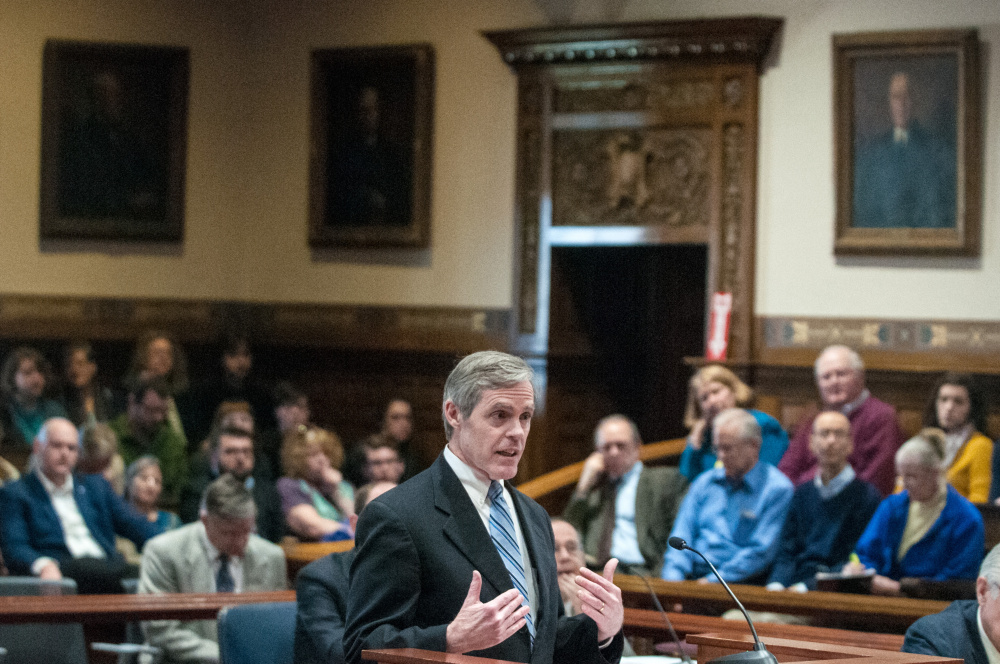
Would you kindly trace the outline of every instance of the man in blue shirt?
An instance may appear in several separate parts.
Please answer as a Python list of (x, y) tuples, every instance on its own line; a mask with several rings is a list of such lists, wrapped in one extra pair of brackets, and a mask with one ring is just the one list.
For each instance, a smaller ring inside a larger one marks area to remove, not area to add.
[[(793, 491), (792, 483), (772, 465), (758, 462), (762, 437), (760, 426), (749, 412), (736, 408), (723, 411), (715, 419), (714, 442), (722, 466), (703, 473), (693, 482), (682, 504), (671, 535), (684, 539), (707, 556), (718, 569), (723, 578), (730, 582), (759, 583), (764, 581), (775, 556), (777, 539), (782, 528)], [(666, 550), (661, 575), (664, 580), (715, 579), (707, 565), (692, 553), (670, 549)]]

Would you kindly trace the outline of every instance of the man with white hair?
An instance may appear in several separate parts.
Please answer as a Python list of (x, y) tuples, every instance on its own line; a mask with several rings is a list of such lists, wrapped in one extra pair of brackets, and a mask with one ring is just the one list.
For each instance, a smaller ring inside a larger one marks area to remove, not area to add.
[(138, 568), (128, 565), (115, 548), (115, 535), (123, 536), (141, 548), (145, 541), (159, 532), (158, 528), (124, 502), (101, 475), (74, 475), (79, 453), (78, 430), (67, 418), (57, 417), (44, 422), (33, 445), (37, 468), (16, 481), (5, 485), (0, 490), (0, 545), (6, 563), (12, 574), (37, 576), (43, 579), (57, 580), (66, 577), (75, 579), (81, 594), (122, 592), (121, 579), (138, 576)]
[[(722, 465), (700, 474), (692, 484), (680, 508), (671, 536), (683, 539), (708, 558), (727, 582), (763, 583), (777, 552), (777, 543), (793, 493), (792, 483), (772, 465), (758, 461), (763, 433), (754, 416), (742, 409), (726, 409), (715, 418), (713, 434), (717, 457)], [(692, 579), (714, 582), (715, 578), (707, 564), (690, 552), (667, 548), (660, 577), (673, 581)]]
[(982, 562), (976, 582), (977, 599), (955, 601), (940, 613), (921, 618), (908, 629), (901, 651), (906, 652), (964, 659), (967, 664), (984, 664), (1000, 661), (1000, 545), (994, 547)]
[[(854, 447), (848, 461), (859, 478), (872, 484), (886, 497), (892, 492), (895, 484), (894, 456), (904, 439), (898, 423), (895, 408), (871, 395), (865, 384), (864, 364), (859, 355), (847, 346), (833, 345), (824, 349), (815, 362), (815, 376), (824, 411), (838, 411), (847, 416), (851, 425)], [(813, 479), (817, 471), (818, 459), (809, 446), (815, 416), (799, 425), (778, 467), (796, 486)]]

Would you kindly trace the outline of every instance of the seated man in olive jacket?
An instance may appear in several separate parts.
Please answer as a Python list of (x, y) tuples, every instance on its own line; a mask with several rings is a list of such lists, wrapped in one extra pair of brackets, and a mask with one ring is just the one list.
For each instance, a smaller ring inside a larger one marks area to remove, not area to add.
[(596, 451), (586, 460), (579, 482), (563, 515), (581, 534), (588, 567), (601, 568), (612, 556), (632, 568), (640, 568), (653, 576), (658, 576), (676, 513), (687, 489), (687, 479), (674, 467), (645, 467), (638, 458), (642, 441), (635, 423), (624, 415), (615, 414), (604, 418), (599, 422), (594, 435)]

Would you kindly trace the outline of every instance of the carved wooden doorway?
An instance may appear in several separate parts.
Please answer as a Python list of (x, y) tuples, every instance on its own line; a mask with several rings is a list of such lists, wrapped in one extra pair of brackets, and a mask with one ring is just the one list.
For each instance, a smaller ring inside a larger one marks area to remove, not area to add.
[[(679, 431), (663, 422), (666, 411), (648, 406), (657, 397), (676, 399), (691, 371), (670, 352), (654, 358), (644, 372), (646, 396), (622, 399), (622, 395), (642, 393), (642, 386), (622, 384), (620, 375), (641, 352), (655, 353), (655, 346), (625, 350), (595, 340), (609, 337), (609, 322), (580, 315), (580, 301), (596, 307), (599, 289), (616, 279), (635, 285), (635, 294), (678, 293), (661, 313), (657, 301), (649, 312), (622, 314), (651, 320), (690, 316), (693, 309), (701, 320), (676, 333), (675, 351), (691, 354), (691, 337), (699, 338), (694, 354), (700, 354), (707, 299), (716, 291), (733, 293), (729, 356), (736, 364), (750, 359), (752, 348), (754, 234), (757, 144), (758, 76), (782, 20), (750, 18), (519, 30), (485, 33), (518, 76), (516, 279), (511, 333), (513, 350), (526, 357), (538, 371), (541, 416), (534, 426), (519, 477), (525, 479), (582, 458), (591, 450), (590, 432), (599, 418), (625, 402), (653, 440)], [(594, 248), (647, 248), (615, 262)], [(625, 343), (641, 345), (657, 334), (652, 328)], [(654, 252), (648, 248), (697, 247), (690, 253)], [(598, 264), (618, 266), (609, 273), (586, 270)], [(620, 383), (609, 397), (601, 383)], [(619, 271), (621, 264), (635, 268), (630, 278)], [(573, 330), (585, 322), (597, 328)]]

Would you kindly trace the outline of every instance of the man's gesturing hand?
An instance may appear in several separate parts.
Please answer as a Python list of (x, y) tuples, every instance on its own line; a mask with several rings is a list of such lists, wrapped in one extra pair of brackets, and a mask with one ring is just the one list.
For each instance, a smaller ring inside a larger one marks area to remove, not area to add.
[(580, 575), (576, 577), (576, 582), (580, 589), (579, 595), (582, 605), (582, 612), (592, 618), (598, 625), (598, 639), (600, 643), (617, 634), (622, 628), (624, 614), (621, 591), (612, 581), (619, 560), (613, 558), (605, 565), (602, 576), (584, 567), (580, 567)]
[(480, 598), (482, 579), (479, 571), (474, 571), (468, 593), (459, 612), (453, 621), (448, 625), (446, 633), (447, 652), (461, 653), (488, 648), (503, 642), (526, 624), (525, 618), (530, 608), (521, 605), (522, 597), (516, 589), (508, 590), (487, 603), (481, 603)]

